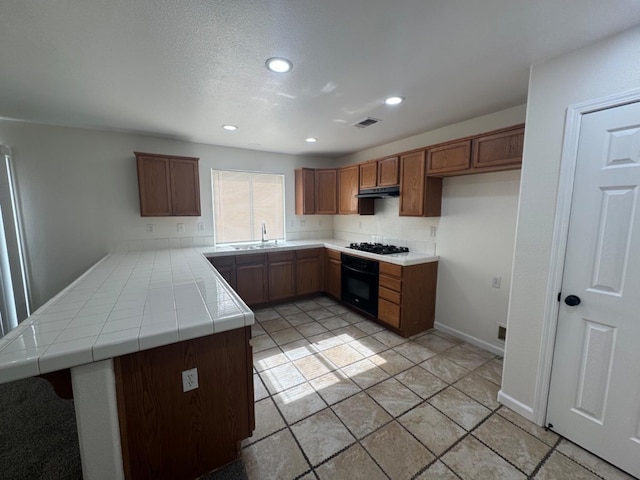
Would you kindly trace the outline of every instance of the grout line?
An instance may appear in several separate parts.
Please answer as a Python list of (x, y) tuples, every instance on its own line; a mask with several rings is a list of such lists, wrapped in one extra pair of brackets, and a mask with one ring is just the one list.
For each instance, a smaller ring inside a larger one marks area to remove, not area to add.
[(537, 474), (542, 467), (556, 450), (557, 446), (561, 443), (562, 437), (559, 437), (554, 444), (549, 450), (546, 455), (545, 455), (527, 478), (529, 479), (533, 479)]

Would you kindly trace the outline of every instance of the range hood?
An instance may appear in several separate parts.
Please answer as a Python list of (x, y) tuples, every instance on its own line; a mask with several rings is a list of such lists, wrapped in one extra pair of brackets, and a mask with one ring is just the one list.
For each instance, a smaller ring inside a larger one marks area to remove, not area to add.
[(361, 189), (359, 194), (355, 196), (358, 198), (383, 198), (398, 197), (400, 193), (398, 186), (393, 186), (391, 187), (380, 187), (365, 189)]

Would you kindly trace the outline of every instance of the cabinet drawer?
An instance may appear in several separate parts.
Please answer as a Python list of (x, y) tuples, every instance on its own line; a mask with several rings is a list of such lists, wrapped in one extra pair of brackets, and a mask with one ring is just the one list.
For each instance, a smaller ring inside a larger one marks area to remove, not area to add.
[(341, 253), (338, 251), (328, 249), (326, 250), (328, 258), (336, 260), (341, 261)]
[(268, 260), (270, 263), (288, 261), (293, 261), (294, 259), (294, 252), (292, 251), (288, 251), (286, 252), (276, 252), (267, 254), (268, 256)]
[(384, 275), (379, 275), (379, 286), (382, 287), (399, 292), (401, 291), (401, 280), (398, 278), (391, 277)]
[(401, 296), (400, 292), (394, 291), (384, 287), (379, 287), (379, 297), (389, 301), (396, 304), (401, 304)]
[(380, 298), (378, 306), (378, 318), (384, 322), (399, 329), (400, 323), (400, 306), (396, 304), (390, 302), (384, 299)]
[(398, 277), (402, 277), (402, 266), (385, 262), (379, 262), (379, 271), (381, 275), (388, 275)]
[(296, 258), (300, 259), (303, 258), (316, 258), (321, 256), (322, 250), (321, 248), (313, 248), (309, 249), (297, 250), (295, 252)]
[(251, 254), (247, 255), (237, 255), (235, 261), (237, 265), (260, 265), (265, 264), (266, 256), (265, 254)]

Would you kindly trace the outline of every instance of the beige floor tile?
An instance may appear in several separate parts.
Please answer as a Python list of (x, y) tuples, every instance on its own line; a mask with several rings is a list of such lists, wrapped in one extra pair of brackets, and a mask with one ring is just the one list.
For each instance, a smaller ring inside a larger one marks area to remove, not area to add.
[(360, 439), (392, 420), (391, 416), (365, 393), (362, 392), (332, 406), (332, 409), (356, 438)]
[(281, 318), (277, 311), (272, 308), (265, 308), (263, 309), (259, 309), (254, 311), (254, 315), (256, 320), (260, 322), (268, 321), (269, 320)]
[(345, 307), (341, 305), (334, 304), (334, 305), (327, 306), (325, 307), (335, 315), (341, 315), (349, 312), (349, 310)]
[(408, 339), (402, 337), (388, 330), (384, 330), (379, 332), (372, 335), (372, 336), (385, 345), (390, 348), (395, 347), (399, 345), (408, 341)]
[(491, 411), (477, 402), (454, 388), (449, 387), (428, 400), (431, 404), (448, 417), (467, 430), (470, 430), (491, 413)]
[(551, 431), (546, 431), (544, 428), (540, 427), (518, 414), (504, 406), (503, 406), (496, 412), (500, 415), (518, 426), (548, 445), (553, 446), (557, 441), (559, 437), (557, 434)]
[(463, 342), (459, 345), (464, 349), (470, 351), (490, 360), (490, 359), (497, 358), (495, 354), (487, 350), (467, 342)]
[(497, 400), (497, 395), (500, 387), (497, 385), (484, 378), (472, 373), (455, 383), (454, 386), (488, 408), (494, 410), (500, 406), (499, 402)]
[(332, 405), (353, 395), (361, 391), (360, 387), (353, 382), (340, 371), (335, 371), (317, 378), (310, 381), (310, 383), (313, 387), (328, 404)]
[(424, 472), (414, 480), (458, 480), (459, 478), (447, 467), (440, 461), (437, 461), (432, 465)]
[(413, 362), (412, 362), (401, 355), (392, 350), (387, 350), (371, 356), (370, 355), (369, 360), (391, 375), (395, 375), (414, 366)]
[(400, 425), (394, 421), (374, 432), (360, 442), (391, 479), (396, 480), (410, 479), (436, 458)]
[(329, 318), (335, 316), (330, 311), (324, 308), (320, 308), (318, 309), (317, 309), (306, 311), (307, 314), (314, 319), (320, 321), (320, 320)]
[(283, 345), (281, 345), (280, 348), (289, 360), (292, 361), (314, 354), (317, 352), (311, 343), (306, 339), (302, 339)]
[(270, 395), (263, 383), (258, 374), (253, 374), (254, 394), (254, 401), (258, 401)]
[[(376, 325), (365, 317), (353, 311), (349, 310), (346, 312), (348, 313), (340, 314), (339, 315), (341, 318), (351, 324), (356, 324), (365, 321), (372, 324), (372, 325)], [(376, 331), (382, 330), (384, 328), (377, 326), (379, 327)]]
[(413, 362), (418, 364), (436, 355), (436, 352), (432, 351), (426, 347), (417, 343), (410, 341), (393, 348), (394, 351), (402, 355)]
[(346, 327), (350, 325), (349, 323), (337, 316), (331, 316), (333, 317), (326, 318), (319, 321), (321, 325), (329, 330), (334, 331), (340, 328)]
[(313, 354), (300, 359), (295, 360), (293, 363), (308, 381), (322, 376), (338, 368), (326, 358), (320, 354)]
[(261, 335), (251, 339), (251, 344), (253, 348), (254, 353), (255, 353), (272, 348), (276, 347), (277, 345), (271, 337), (267, 335)]
[(309, 466), (292, 435), (290, 430), (286, 429), (243, 449), (242, 460), (249, 480), (280, 479), (293, 479), (309, 470)]
[(309, 472), (301, 477), (297, 478), (297, 480), (316, 480), (316, 478), (317, 478), (313, 472)]
[(337, 480), (341, 479), (356, 480), (387, 480), (386, 476), (375, 463), (367, 453), (360, 445), (357, 444), (352, 446), (315, 470), (320, 480)]
[[(355, 326), (366, 333), (370, 335), (380, 332), (384, 330), (384, 328), (377, 324), (369, 320), (367, 320), (361, 317), (357, 322), (349, 322), (356, 325)], [(348, 321), (351, 314), (344, 314), (340, 317)]]
[(493, 415), (471, 433), (476, 437), (493, 450), (526, 473), (531, 474), (535, 468), (549, 451), (551, 447), (542, 442), (498, 415)]
[(282, 318), (277, 318), (270, 320), (261, 322), (262, 328), (269, 333), (275, 332), (279, 330), (283, 330), (284, 329), (292, 327), (287, 321)]
[(431, 451), (437, 455), (441, 455), (445, 451), (467, 432), (450, 420), (433, 407), (427, 403), (420, 405), (398, 418), (398, 421), (427, 447)]
[(460, 339), (452, 335), (446, 333), (440, 330), (434, 329), (432, 333), (456, 345), (463, 343), (463, 340)]
[(274, 310), (278, 312), (280, 315), (286, 319), (287, 316), (298, 314), (302, 312), (297, 306), (290, 304), (283, 304), (285, 305), (281, 305), (274, 307)]
[(453, 383), (469, 373), (469, 370), (443, 357), (441, 353), (421, 363), (420, 366), (448, 383)]
[(440, 353), (456, 345), (456, 343), (453, 343), (433, 333), (429, 333), (416, 339), (415, 342), (424, 346), (437, 353)]
[(558, 446), (557, 450), (593, 472), (607, 480), (631, 480), (635, 478), (627, 474), (605, 461), (567, 440), (563, 439)]
[(391, 378), (382, 382), (367, 389), (366, 392), (388, 412), (395, 418), (420, 403), (422, 399), (395, 379)]
[(327, 405), (309, 383), (303, 383), (273, 396), (275, 402), (288, 424), (292, 424), (305, 418), (327, 407)]
[(292, 363), (288, 363), (273, 368), (271, 369), (260, 372), (260, 376), (269, 392), (272, 394), (278, 393), (287, 389), (303, 383), (306, 381), (305, 377), (300, 373)]
[(323, 351), (336, 346), (343, 344), (342, 340), (334, 335), (333, 333), (327, 331), (327, 332), (316, 335), (309, 337), (307, 337), (308, 339), (318, 351)]
[(367, 336), (347, 343), (351, 346), (364, 356), (369, 357), (383, 351), (389, 348), (371, 336)]
[(367, 334), (359, 329), (353, 325), (347, 325), (347, 326), (339, 328), (333, 331), (334, 334), (340, 338), (343, 342), (348, 343), (352, 341), (363, 337), (367, 335)]
[(318, 309), (322, 307), (323, 306), (313, 300), (305, 300), (307, 301), (296, 302), (295, 305), (303, 311), (307, 312), (306, 311)]
[(300, 326), (314, 321), (310, 316), (303, 312), (302, 312), (286, 316), (285, 319), (291, 325), (297, 328)]
[(423, 399), (427, 399), (448, 386), (448, 384), (419, 366), (416, 366), (395, 376), (395, 378), (416, 393)]
[[(526, 476), (495, 453), (481, 443), (475, 438), (468, 436), (455, 446), (440, 459), (445, 464), (453, 471), (464, 479), (483, 480), (525, 480)], [(562, 477), (556, 479), (560, 480)]]
[(281, 349), (276, 347), (258, 352), (254, 351), (253, 358), (253, 365), (258, 372), (280, 365), (290, 362)]
[(252, 326), (251, 324), (251, 329), (252, 337), (254, 338), (258, 336), (265, 335), (266, 333), (259, 323), (255, 322)]
[(286, 425), (275, 405), (271, 398), (267, 398), (255, 403), (255, 415), (256, 427), (252, 435), (248, 440), (253, 443), (285, 427)]
[(600, 480), (598, 476), (594, 475), (583, 467), (558, 452), (553, 452), (548, 459), (533, 478), (536, 480)]
[(317, 464), (346, 447), (355, 442), (354, 438), (336, 416), (331, 409), (325, 409), (291, 426), (292, 431), (312, 465)]
[(334, 364), (339, 367), (343, 367), (356, 362), (364, 358), (361, 354), (347, 344), (342, 344), (335, 347), (322, 351), (322, 355), (329, 359)]
[(302, 325), (297, 326), (296, 328), (303, 336), (308, 338), (317, 335), (328, 332), (328, 330), (318, 323), (314, 321), (309, 322), (311, 323), (306, 323)]
[(344, 374), (363, 389), (366, 389), (389, 378), (389, 374), (375, 365), (374, 363), (367, 359), (365, 359), (344, 367), (341, 370)]
[(327, 296), (319, 296), (315, 298), (314, 297), (314, 301), (320, 305), (324, 307), (339, 306), (341, 306), (338, 302), (331, 298)]
[(440, 355), (469, 370), (473, 370), (479, 367), (490, 360), (490, 359), (483, 355), (464, 347), (463, 345), (458, 345), (447, 350)]
[(482, 366), (475, 371), (475, 373), (492, 382), (500, 386), (502, 381), (503, 362), (502, 359), (495, 358)]
[(270, 333), (271, 338), (279, 345), (289, 344), (295, 341), (303, 339), (303, 336), (295, 328), (292, 327), (281, 330), (276, 331)]

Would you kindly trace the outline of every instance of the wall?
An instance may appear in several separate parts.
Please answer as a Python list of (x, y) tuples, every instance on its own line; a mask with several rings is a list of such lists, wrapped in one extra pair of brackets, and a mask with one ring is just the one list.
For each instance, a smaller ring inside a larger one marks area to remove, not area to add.
[[(442, 213), (441, 218), (424, 218), (398, 217), (398, 199), (376, 199), (376, 215), (372, 217), (335, 216), (334, 221), (335, 236), (346, 240), (365, 241), (373, 234), (406, 241), (410, 248), (431, 251), (435, 242), (436, 253), (440, 256), (436, 306), (436, 321), (439, 327), (461, 336), (474, 343), (501, 353), (504, 344), (497, 337), (498, 322), (506, 323), (513, 248), (520, 177), (519, 170), (449, 178), (444, 179)], [(510, 126), (524, 122), (526, 105), (516, 107), (480, 117), (367, 150), (340, 159), (344, 165), (358, 162)], [(497, 276), (502, 278), (501, 289), (491, 288), (491, 279)], [(436, 227), (436, 237), (430, 236), (432, 226)]]
[[(123, 240), (139, 240), (131, 244), (141, 247), (154, 243), (153, 239), (172, 238), (186, 245), (212, 243), (213, 229), (210, 171), (213, 167), (285, 174), (287, 234), (288, 239), (332, 236), (332, 217), (294, 216), (294, 184), (293, 169), (299, 166), (331, 166), (333, 162), (326, 159), (270, 153), (198, 144), (140, 135), (50, 126), (5, 120), (0, 120), (0, 143), (11, 148), (24, 227), (29, 280), (33, 309), (37, 308), (57, 293)], [(132, 151), (152, 152), (199, 157), (202, 217), (140, 218), (135, 158)], [(177, 222), (185, 224), (186, 233), (177, 233)], [(197, 232), (197, 222), (204, 222), (204, 231)], [(154, 224), (154, 233), (147, 232), (147, 224)]]
[(551, 247), (566, 109), (570, 105), (636, 88), (640, 85), (640, 27), (531, 68), (527, 112), (523, 168), (508, 321), (508, 332), (502, 393), (523, 414), (538, 421), (544, 418), (544, 407), (535, 405), (536, 394), (548, 390), (548, 384), (537, 378), (543, 358), (541, 352), (542, 326), (545, 305), (547, 288), (551, 255)]

